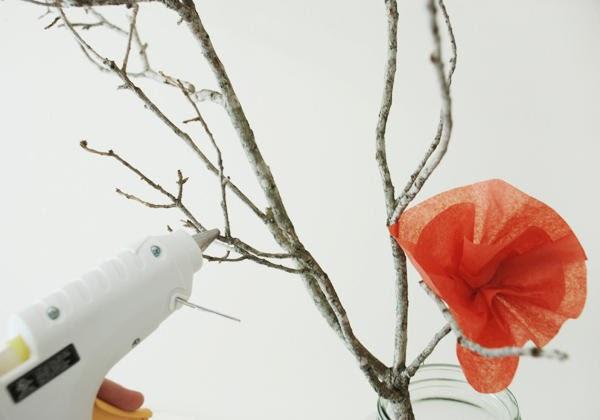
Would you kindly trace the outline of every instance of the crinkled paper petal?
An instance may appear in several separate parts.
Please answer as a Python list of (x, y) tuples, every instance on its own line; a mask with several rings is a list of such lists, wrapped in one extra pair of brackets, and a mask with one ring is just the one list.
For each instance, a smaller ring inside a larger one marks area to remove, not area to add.
[(499, 392), (505, 389), (510, 385), (518, 367), (519, 357), (511, 357), (489, 358), (484, 357), (463, 347), (457, 343), (457, 355), (459, 362), (467, 380), (472, 387), (479, 392), (484, 393), (494, 393)]
[[(553, 209), (501, 180), (489, 180), (441, 193), (404, 212), (396, 224), (390, 226), (390, 233), (404, 250), (421, 275), (425, 283), (445, 302), (466, 336), (485, 347), (521, 346), (531, 339), (537, 346), (543, 346), (556, 335), (565, 320), (579, 316), (586, 300), (586, 256), (576, 237), (568, 225)], [(457, 354), (469, 381), (479, 390), (499, 390), (509, 384), (518, 362), (517, 358), (486, 359), (458, 346)]]

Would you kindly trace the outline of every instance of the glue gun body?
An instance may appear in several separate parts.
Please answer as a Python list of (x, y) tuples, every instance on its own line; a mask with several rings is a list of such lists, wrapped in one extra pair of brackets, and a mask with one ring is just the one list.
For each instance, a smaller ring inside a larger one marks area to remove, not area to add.
[(150, 334), (172, 313), (179, 307), (178, 298), (186, 299), (191, 295), (193, 276), (202, 266), (202, 250), (196, 239), (184, 232), (175, 232), (164, 236), (150, 237), (133, 247), (104, 262), (75, 281), (15, 315), (9, 320), (9, 344), (0, 354), (0, 420), (91, 420), (97, 392), (107, 372), (122, 358)]

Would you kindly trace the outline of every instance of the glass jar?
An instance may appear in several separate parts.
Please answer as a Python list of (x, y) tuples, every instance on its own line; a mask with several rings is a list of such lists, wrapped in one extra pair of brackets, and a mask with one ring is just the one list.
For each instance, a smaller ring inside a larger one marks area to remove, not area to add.
[[(496, 394), (481, 394), (474, 390), (467, 382), (461, 369), (457, 365), (435, 364), (421, 366), (411, 381), (409, 387), (413, 409), (416, 420), (521, 420), (519, 409), (515, 397), (508, 389)], [(380, 399), (377, 406), (377, 420), (393, 420), (386, 412), (387, 401)]]

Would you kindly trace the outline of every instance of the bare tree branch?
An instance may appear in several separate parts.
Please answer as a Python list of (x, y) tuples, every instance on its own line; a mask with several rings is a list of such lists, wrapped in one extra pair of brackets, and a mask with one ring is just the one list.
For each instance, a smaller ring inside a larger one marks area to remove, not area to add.
[[(183, 185), (187, 182), (187, 178), (184, 178), (180, 170), (178, 173), (178, 192), (176, 196), (170, 192), (144, 174), (141, 170), (112, 150), (102, 151), (90, 147), (85, 140), (80, 142), (81, 147), (88, 152), (100, 156), (112, 158), (116, 160), (128, 169), (140, 177), (140, 179), (157, 191), (168, 198), (172, 202), (169, 204), (155, 204), (131, 194), (126, 193), (119, 189), (115, 190), (118, 194), (151, 208), (179, 208), (188, 218), (188, 226), (193, 228), (197, 231), (205, 231), (206, 229), (183, 203)], [(300, 274), (306, 270), (292, 268), (274, 263), (256, 255), (249, 253), (248, 250), (254, 250), (254, 248), (237, 238), (219, 236), (218, 240), (231, 244), (239, 252), (247, 259), (263, 265), (290, 273)], [(267, 253), (261, 253), (267, 255)]]
[[(438, 153), (428, 162), (429, 156), (425, 155), (427, 164), (420, 168), (418, 173), (408, 190), (401, 195), (396, 201), (394, 210), (389, 220), (389, 224), (395, 223), (397, 219), (419, 192), (429, 177), (437, 167), (445, 155), (450, 141), (453, 127), (452, 108), (452, 100), (450, 94), (450, 85), (456, 62), (456, 57), (451, 62), (451, 72), (450, 77), (446, 78), (445, 65), (442, 58), (442, 45), (438, 21), (438, 11), (435, 0), (428, 0), (428, 8), (430, 20), (430, 28), (434, 43), (434, 49), (430, 59), (434, 65), (442, 99), (442, 110), (441, 122), (438, 129), (440, 140), (435, 140), (429, 149)], [(453, 31), (445, 5), (442, 10), (445, 16), (445, 19), (452, 42), (453, 53), (456, 54), (456, 43), (454, 39)]]
[(390, 217), (394, 204), (395, 197), (394, 188), (387, 160), (386, 146), (385, 141), (387, 124), (392, 104), (397, 62), (397, 45), (398, 13), (396, 0), (386, 0), (387, 24), (387, 54), (384, 72), (384, 86), (381, 104), (376, 131), (376, 158), (379, 168), (384, 192), (387, 214)]
[(44, 30), (47, 30), (53, 27), (60, 19), (60, 17), (58, 16), (54, 18), (54, 19), (51, 23), (44, 27)]
[(91, 148), (86, 140), (82, 140), (80, 143), (81, 147), (88, 152), (94, 154), (101, 156), (109, 157), (113, 158), (140, 177), (140, 179), (157, 191), (169, 198), (172, 202), (177, 203), (177, 198), (172, 194), (161, 186), (160, 184), (156, 183), (134, 166), (124, 159), (118, 154), (111, 149), (106, 152)]
[[(168, 118), (146, 94), (137, 86), (133, 83), (126, 73), (121, 70), (114, 62), (104, 57), (95, 51), (81, 36), (75, 29), (68, 20), (63, 10), (59, 8), (59, 12), (64, 22), (80, 44), (87, 51), (87, 55), (103, 64), (108, 69), (116, 74), (124, 82), (124, 86), (136, 94), (152, 112), (192, 149), (197, 156), (201, 159), (209, 171), (219, 177), (219, 171), (217, 168), (200, 149), (188, 134), (182, 130)], [(228, 180), (227, 187), (263, 221), (267, 221), (267, 216), (234, 184)]]
[[(111, 21), (93, 7), (87, 7), (84, 9), (98, 20), (92, 23), (84, 22), (71, 22), (71, 26), (75, 28), (79, 27), (83, 30), (88, 30), (94, 28), (99, 28), (104, 27), (128, 39), (128, 45), (130, 45), (130, 33), (134, 34), (132, 40), (136, 45), (143, 67), (141, 71), (127, 71), (127, 76), (131, 78), (143, 78), (174, 87), (179, 88), (178, 81), (181, 81), (185, 88), (194, 100), (198, 102), (209, 100), (219, 104), (218, 97), (209, 94), (209, 92), (218, 93), (208, 90), (196, 91), (196, 87), (191, 82), (182, 80), (170, 75), (163, 71), (158, 71), (151, 67), (147, 50), (149, 45), (142, 41), (137, 24), (137, 22), (133, 22), (133, 33), (122, 28)], [(110, 71), (110, 69), (104, 68), (104, 71)], [(96, 66), (100, 65), (92, 60)], [(62, 24), (58, 27), (66, 25)]]
[(408, 286), (407, 263), (406, 256), (404, 252), (395, 240), (396, 239), (389, 237), (392, 252), (395, 274), (396, 315), (395, 326), (394, 351), (394, 359), (392, 368), (394, 380), (400, 379), (400, 372), (405, 368), (408, 337), (408, 309), (409, 305), (408, 294)]
[[(405, 196), (409, 191), (432, 155), (436, 150), (440, 142), (442, 136), (444, 125), (444, 120), (443, 109), (440, 113), (440, 118), (433, 141), (428, 148), (424, 156), (416, 169), (411, 175), (400, 196)], [(438, 0), (438, 3), (443, 14), (449, 39), (451, 46), (452, 56), (449, 61), (450, 65), (448, 76), (448, 85), (451, 86), (457, 63), (457, 46), (455, 37), (449, 14), (444, 3), (444, 0)]]
[(440, 331), (438, 331), (427, 345), (411, 364), (406, 367), (402, 374), (403, 376), (408, 377), (412, 377), (417, 371), (424, 362), (431, 354), (439, 343), (451, 330), (450, 324), (446, 324)]
[(162, 204), (152, 203), (143, 199), (142, 199), (135, 195), (125, 192), (118, 188), (115, 189), (116, 193), (120, 194), (126, 198), (137, 202), (146, 206), (147, 207), (156, 209), (159, 208), (167, 209), (176, 207), (175, 203)]
[(131, 18), (130, 28), (128, 36), (127, 45), (125, 54), (121, 68), (122, 72), (127, 72), (127, 67), (129, 56), (131, 49), (132, 45), (132, 41), (136, 26), (136, 22), (139, 9), (138, 3), (134, 2), (133, 5), (133, 10)]
[(226, 195), (226, 186), (230, 179), (224, 176), (224, 169), (222, 153), (214, 137), (214, 136), (200, 112), (198, 107), (189, 94), (182, 83), (178, 80), (180, 89), (183, 94), (189, 102), (195, 112), (196, 116), (194, 119), (186, 121), (194, 120), (200, 122), (203, 128), (215, 150), (217, 155), (217, 162), (220, 180), (221, 202), (221, 207), (224, 218), (224, 229), (225, 237), (230, 237), (231, 233), (230, 220)]
[(234, 237), (230, 237), (229, 239), (223, 237), (219, 240), (230, 245), (234, 251), (238, 248), (246, 252), (253, 254), (257, 256), (274, 259), (286, 259), (295, 258), (295, 255), (287, 253), (280, 253), (266, 252), (260, 251), (256, 249)]
[[(50, 8), (86, 7), (97, 6), (116, 6), (123, 5), (128, 6), (131, 4), (131, 0), (63, 0), (53, 1), (25, 0), (20, 1), (43, 6)], [(175, 3), (176, 0), (136, 0), (139, 2), (150, 2)]]
[[(386, 141), (386, 130), (392, 104), (397, 62), (397, 50), (398, 12), (396, 0), (385, 0), (387, 23), (387, 29), (386, 60), (384, 70), (384, 86), (376, 130), (376, 160), (378, 164), (384, 194), (387, 218), (391, 216), (394, 208), (395, 198), (395, 188), (391, 176), (387, 160)], [(406, 270), (406, 258), (403, 251), (391, 237), (390, 242), (395, 272), (396, 318), (392, 374), (394, 383), (399, 377), (399, 373), (404, 369), (406, 358), (408, 318), (408, 282)]]
[(182, 202), (183, 194), (183, 187), (184, 185), (188, 180), (190, 178), (186, 177), (184, 178), (181, 170), (177, 170), (178, 178), (178, 182), (177, 180), (178, 187), (177, 202), (181, 203)]

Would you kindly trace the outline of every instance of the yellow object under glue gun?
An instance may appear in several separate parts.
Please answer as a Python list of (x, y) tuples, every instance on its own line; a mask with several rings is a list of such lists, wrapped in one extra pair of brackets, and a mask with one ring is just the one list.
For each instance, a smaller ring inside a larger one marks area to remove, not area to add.
[(75, 281), (15, 315), (9, 321), (9, 341), (4, 349), (0, 348), (0, 420), (99, 420), (150, 419), (152, 411), (144, 409), (133, 412), (125, 412), (97, 399), (96, 394), (107, 372), (133, 348), (152, 332), (174, 311), (185, 305), (224, 315), (193, 304), (187, 301), (191, 294), (194, 274), (201, 268), (203, 261), (202, 252), (219, 236), (219, 231), (215, 229), (192, 236), (180, 231), (161, 236), (150, 237), (135, 246), (104, 262)]

